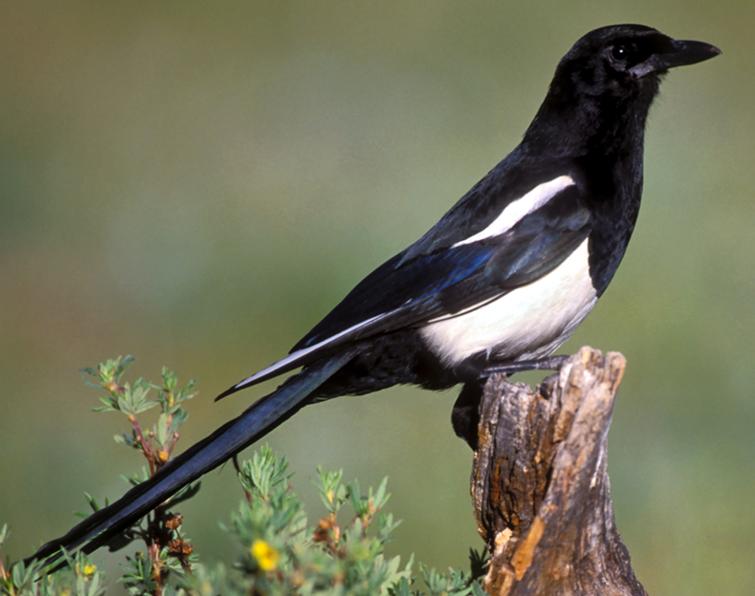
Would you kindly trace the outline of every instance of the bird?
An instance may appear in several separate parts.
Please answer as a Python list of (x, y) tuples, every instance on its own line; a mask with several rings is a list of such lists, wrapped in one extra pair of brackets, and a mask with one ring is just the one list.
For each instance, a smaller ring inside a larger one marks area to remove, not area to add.
[(463, 385), (452, 411), (452, 429), (475, 449), (479, 404), (485, 379), (495, 372), (511, 374), (527, 369), (557, 369), (566, 358), (553, 355), (604, 294), (624, 255), (638, 216), (643, 186), (643, 148), (646, 119), (661, 80), (670, 68), (702, 62), (721, 53), (717, 47), (706, 42), (674, 39), (653, 28), (633, 23), (600, 27), (579, 38), (558, 63), (545, 98), (518, 145), (467, 192), (423, 236), (370, 273), (292, 348), (289, 354), (225, 390), (217, 399), (298, 369), (273, 391), (159, 469), (152, 478), (130, 489), (119, 500), (96, 511), (65, 534), (41, 546), (28, 560), (56, 561), (62, 549), (89, 552), (113, 543), (138, 520), (191, 482), (233, 457), (307, 405), (343, 395), (364, 394), (405, 383), (436, 391)]

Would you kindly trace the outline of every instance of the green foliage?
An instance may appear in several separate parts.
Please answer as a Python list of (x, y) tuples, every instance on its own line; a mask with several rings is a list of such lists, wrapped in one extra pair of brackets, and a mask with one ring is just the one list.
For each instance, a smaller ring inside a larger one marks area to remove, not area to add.
[[(100, 398), (101, 405), (94, 410), (100, 412), (120, 412), (126, 415), (132, 427), (130, 432), (117, 435), (113, 438), (118, 442), (142, 451), (149, 464), (152, 473), (169, 459), (179, 435), (179, 427), (186, 421), (188, 414), (182, 404), (194, 396), (195, 381), (191, 380), (183, 387), (179, 386), (176, 374), (163, 366), (161, 373), (161, 385), (156, 385), (140, 377), (132, 382), (123, 382), (123, 376), (126, 370), (135, 359), (129, 355), (107, 360), (93, 368), (86, 368), (82, 370), (89, 378), (86, 383), (105, 392)], [(144, 433), (136, 417), (140, 414), (159, 406), (160, 413), (157, 421)], [(150, 394), (153, 390), (158, 393), (154, 398)]]
[[(130, 594), (169, 594), (196, 595), (235, 594), (411, 595), (422, 594), (463, 596), (484, 594), (477, 579), (482, 574), (484, 558), (472, 552), (472, 574), (450, 569), (444, 574), (419, 564), (419, 577), (413, 575), (413, 557), (404, 563), (399, 556), (386, 556), (385, 548), (400, 522), (384, 509), (390, 497), (386, 480), (364, 492), (357, 481), (344, 483), (342, 471), (317, 470), (316, 484), (325, 510), (310, 524), (299, 496), (293, 490), (287, 460), (264, 445), (249, 458), (236, 466), (243, 499), (222, 529), (238, 543), (236, 560), (231, 564), (219, 563), (212, 565), (201, 564), (182, 528), (183, 518), (173, 508), (199, 491), (198, 483), (183, 490), (123, 534), (121, 547), (140, 539), (145, 549), (125, 557), (126, 565), (119, 581)], [(105, 392), (97, 411), (125, 413), (131, 432), (115, 436), (117, 442), (140, 452), (149, 464), (140, 475), (124, 477), (131, 486), (152, 476), (170, 457), (178, 437), (178, 429), (188, 417), (182, 403), (194, 396), (194, 382), (181, 387), (175, 374), (163, 367), (160, 386), (140, 378), (128, 383), (123, 377), (134, 358), (129, 356), (112, 359), (86, 370), (89, 384)], [(61, 594), (95, 596), (106, 593), (105, 577), (85, 555), (64, 553), (65, 567), (56, 573), (47, 573), (42, 563), (0, 563), (0, 594)], [(144, 428), (138, 416), (157, 407), (160, 412), (155, 423)], [(91, 494), (84, 493), (89, 507), (96, 511), (101, 505)], [(8, 534), (5, 525), (0, 531), (0, 550)]]
[[(100, 596), (106, 593), (105, 575), (81, 552), (72, 555), (66, 552), (64, 555), (66, 566), (56, 574), (45, 574), (42, 563), (37, 562), (27, 565), (22, 561), (11, 565), (0, 561), (0, 594), (12, 596), (32, 595), (39, 596)], [(0, 532), (0, 550), (8, 535), (7, 526), (3, 526)]]

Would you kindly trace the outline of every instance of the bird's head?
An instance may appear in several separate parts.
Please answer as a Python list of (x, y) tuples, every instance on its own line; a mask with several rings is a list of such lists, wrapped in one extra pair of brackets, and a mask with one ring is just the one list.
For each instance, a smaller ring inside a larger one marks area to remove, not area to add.
[(697, 63), (720, 54), (720, 50), (714, 46), (705, 42), (674, 39), (650, 27), (628, 24), (603, 27), (590, 32), (579, 39), (559, 63), (554, 81), (558, 85), (572, 85), (575, 93), (587, 95), (632, 96), (639, 90), (657, 87), (658, 78), (670, 68)]
[[(660, 78), (671, 68), (700, 62), (720, 54), (720, 50), (711, 44), (695, 41), (674, 39), (650, 27), (630, 24), (603, 27), (589, 32), (576, 42), (559, 63), (547, 96), (525, 137), (525, 143), (541, 153), (545, 148), (571, 154), (585, 147), (601, 150), (608, 145), (616, 146), (625, 138), (635, 138), (641, 141), (645, 118), (651, 103), (658, 90)], [(634, 136), (626, 134), (629, 127), (633, 129)]]

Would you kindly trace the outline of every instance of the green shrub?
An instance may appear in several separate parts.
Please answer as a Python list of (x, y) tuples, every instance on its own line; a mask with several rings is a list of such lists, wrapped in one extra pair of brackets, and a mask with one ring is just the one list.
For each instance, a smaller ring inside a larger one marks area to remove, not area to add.
[[(344, 483), (342, 472), (317, 469), (319, 492), (324, 510), (313, 525), (308, 519), (301, 500), (292, 489), (287, 459), (263, 445), (247, 461), (235, 462), (243, 498), (222, 529), (238, 544), (238, 556), (233, 563), (202, 564), (183, 528), (183, 519), (175, 506), (197, 494), (199, 482), (185, 488), (123, 534), (122, 546), (139, 540), (145, 548), (126, 558), (125, 572), (117, 580), (131, 594), (189, 594), (193, 595), (240, 594), (338, 594), (453, 595), (484, 594), (477, 580), (485, 563), (483, 557), (471, 550), (472, 573), (449, 569), (445, 574), (418, 564), (419, 574), (414, 574), (414, 558), (386, 557), (384, 549), (399, 521), (384, 510), (390, 496), (385, 478), (376, 489), (362, 490), (357, 482)], [(184, 403), (195, 395), (193, 380), (181, 387), (175, 374), (163, 367), (160, 384), (156, 385), (140, 378), (130, 383), (123, 378), (133, 358), (129, 356), (109, 360), (85, 371), (87, 382), (101, 392), (99, 412), (120, 412), (126, 416), (130, 430), (115, 436), (115, 441), (139, 452), (147, 463), (141, 475), (125, 478), (133, 486), (152, 475), (171, 458), (187, 414)], [(47, 572), (39, 562), (29, 565), (0, 561), (0, 593), (10, 595), (33, 594), (63, 594), (83, 596), (105, 595), (108, 585), (103, 573), (83, 553), (64, 553), (65, 564), (58, 572)], [(153, 424), (145, 427), (143, 419), (145, 412), (158, 408), (159, 414)], [(100, 505), (91, 495), (85, 495), (90, 508), (96, 511)], [(0, 531), (0, 550), (9, 533), (5, 525)]]

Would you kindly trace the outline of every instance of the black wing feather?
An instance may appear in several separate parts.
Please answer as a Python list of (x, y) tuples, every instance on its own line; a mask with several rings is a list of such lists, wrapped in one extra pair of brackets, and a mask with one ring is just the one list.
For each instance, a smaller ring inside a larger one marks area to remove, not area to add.
[(292, 351), (307, 347), (374, 316), (397, 310), (414, 311), (421, 305), (428, 306), (428, 301), (449, 288), (482, 272), (497, 248), (493, 242), (480, 242), (419, 256), (398, 268), (394, 265), (401, 255), (394, 257), (365, 278), (316, 326), (295, 346)]

